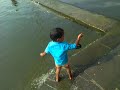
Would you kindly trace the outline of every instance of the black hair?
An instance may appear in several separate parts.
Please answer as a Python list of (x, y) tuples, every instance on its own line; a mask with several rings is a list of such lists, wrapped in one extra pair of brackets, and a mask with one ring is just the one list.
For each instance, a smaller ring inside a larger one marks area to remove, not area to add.
[(57, 39), (62, 37), (64, 34), (64, 30), (61, 28), (55, 28), (53, 29), (52, 29), (50, 33), (50, 37), (53, 41), (57, 41)]

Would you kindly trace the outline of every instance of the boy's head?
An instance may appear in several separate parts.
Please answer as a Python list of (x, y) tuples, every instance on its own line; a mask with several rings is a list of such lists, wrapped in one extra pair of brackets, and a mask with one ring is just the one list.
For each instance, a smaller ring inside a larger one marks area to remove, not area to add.
[[(52, 40), (58, 42), (56, 41), (61, 41), (61, 39), (64, 35), (64, 30), (60, 28), (53, 28), (55, 29), (51, 30), (50, 35), (50, 37)], [(64, 38), (63, 39), (64, 41)]]

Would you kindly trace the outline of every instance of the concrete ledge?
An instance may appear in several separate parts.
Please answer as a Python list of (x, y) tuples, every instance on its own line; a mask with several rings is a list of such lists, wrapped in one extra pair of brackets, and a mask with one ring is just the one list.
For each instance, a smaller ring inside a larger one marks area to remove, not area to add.
[(44, 6), (45, 7), (46, 7), (60, 14), (73, 20), (74, 21), (87, 27), (93, 28), (99, 30), (103, 32), (109, 31), (109, 27), (110, 29), (117, 21), (111, 19), (104, 16), (93, 13), (90, 12), (79, 8), (73, 6), (59, 1), (57, 0), (34, 0), (35, 3), (38, 3)]

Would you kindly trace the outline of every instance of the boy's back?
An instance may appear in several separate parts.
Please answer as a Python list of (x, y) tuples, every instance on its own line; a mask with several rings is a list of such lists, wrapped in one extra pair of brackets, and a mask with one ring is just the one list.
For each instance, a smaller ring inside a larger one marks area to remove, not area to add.
[(66, 42), (56, 42), (53, 41), (49, 42), (49, 43), (45, 50), (46, 53), (50, 53), (53, 57), (55, 61), (56, 64), (59, 65), (63, 65), (68, 62), (68, 58), (67, 53), (68, 50), (75, 49), (76, 48), (76, 44), (69, 44)]

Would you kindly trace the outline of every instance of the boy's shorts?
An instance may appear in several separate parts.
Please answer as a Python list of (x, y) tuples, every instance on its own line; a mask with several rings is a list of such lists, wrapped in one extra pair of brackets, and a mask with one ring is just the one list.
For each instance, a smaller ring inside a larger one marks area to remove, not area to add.
[(65, 67), (69, 65), (68, 61), (67, 63), (63, 65), (59, 65), (55, 64), (56, 67)]

